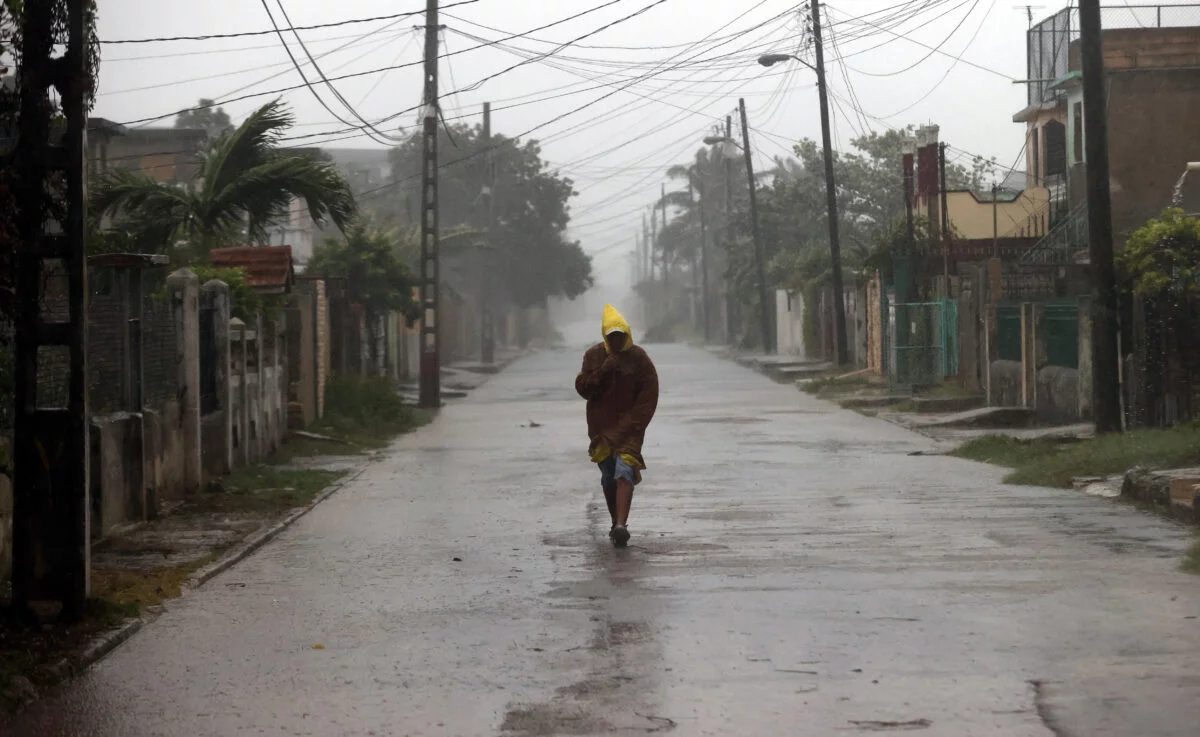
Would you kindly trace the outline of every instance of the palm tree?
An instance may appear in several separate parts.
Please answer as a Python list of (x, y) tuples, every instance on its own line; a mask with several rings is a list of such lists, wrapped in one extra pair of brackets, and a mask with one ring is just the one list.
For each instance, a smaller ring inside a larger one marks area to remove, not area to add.
[(193, 187), (160, 184), (142, 172), (114, 171), (104, 176), (90, 202), (95, 216), (120, 215), (122, 224), (137, 233), (138, 239), (158, 251), (181, 241), (195, 248), (200, 256), (223, 244), (265, 241), (271, 222), (285, 214), (294, 198), (303, 200), (317, 225), (331, 220), (343, 233), (357, 210), (350, 187), (331, 164), (303, 155), (290, 155), (278, 147), (282, 136), (293, 124), (293, 117), (278, 99), (256, 110), (241, 125), (218, 136), (201, 156), (200, 174)]

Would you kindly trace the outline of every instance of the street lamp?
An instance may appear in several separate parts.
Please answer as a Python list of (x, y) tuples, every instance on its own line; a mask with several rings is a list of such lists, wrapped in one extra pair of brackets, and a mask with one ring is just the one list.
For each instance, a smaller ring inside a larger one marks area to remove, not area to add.
[(817, 0), (813, 0), (812, 25), (816, 62), (815, 66), (795, 54), (779, 53), (766, 54), (759, 57), (758, 63), (764, 67), (769, 67), (782, 62), (797, 61), (813, 70), (817, 75), (824, 156), (832, 274), (834, 297), (835, 328), (837, 347), (837, 361), (840, 366), (849, 363), (840, 245), (838, 230), (838, 217), (828, 105), (828, 97), (823, 56), (819, 6)]
[(759, 57), (758, 63), (764, 67), (770, 67), (778, 63), (790, 61), (798, 61), (814, 71), (818, 71), (812, 64), (800, 57), (792, 54), (780, 53), (766, 54)]

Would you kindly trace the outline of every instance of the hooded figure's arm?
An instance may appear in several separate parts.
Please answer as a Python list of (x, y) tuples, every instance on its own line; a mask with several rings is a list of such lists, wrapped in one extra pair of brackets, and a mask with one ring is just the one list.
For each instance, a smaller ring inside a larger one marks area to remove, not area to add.
[(628, 422), (634, 432), (643, 433), (650, 423), (656, 411), (659, 397), (659, 387), (658, 378), (655, 367), (649, 356), (643, 353), (641, 364), (639, 368), (639, 385), (636, 400), (628, 416)]
[(607, 354), (603, 346), (594, 346), (585, 353), (581, 370), (576, 378), (575, 385), (577, 392), (583, 399), (591, 401), (599, 396), (603, 392), (608, 374), (604, 369), (606, 364)]

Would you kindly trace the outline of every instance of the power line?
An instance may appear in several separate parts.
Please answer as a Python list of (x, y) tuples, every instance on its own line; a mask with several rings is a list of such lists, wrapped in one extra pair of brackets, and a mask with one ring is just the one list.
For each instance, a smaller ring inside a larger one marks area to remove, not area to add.
[[(228, 72), (185, 79), (176, 80), (139, 87), (100, 92), (97, 96), (105, 97), (177, 86), (179, 85), (224, 78), (281, 67), (287, 67), (289, 71), (294, 68), (293, 62), (284, 62)], [(371, 53), (409, 31), (401, 31), (386, 38), (379, 44), (371, 48), (367, 53)], [(352, 42), (325, 53), (321, 56), (332, 54), (355, 44)], [(363, 40), (374, 33), (363, 36), (357, 36), (355, 40)], [(261, 48), (278, 48), (277, 44)], [(287, 73), (284, 72), (268, 78), (271, 79)]]
[[(267, 30), (204, 35), (110, 40), (101, 40), (100, 43), (106, 45), (117, 45), (210, 40), (273, 35), (280, 31), (303, 31), (398, 19), (423, 15), (425, 10), (346, 20), (329, 23), (300, 26), (290, 26), (282, 29), (276, 28)], [(480, 0), (462, 0), (444, 7), (452, 8), (476, 3)]]
[[(276, 21), (270, 8), (268, 0), (261, 0), (262, 6), (266, 12), (271, 23), (276, 29), (280, 42), (300, 77), (304, 81), (304, 86), (313, 96), (324, 109), (345, 125), (352, 125), (349, 121), (343, 118), (328, 105), (312, 84), (304, 72), (302, 67), (293, 53)], [(316, 60), (309, 54), (309, 61), (316, 69)], [(384, 142), (372, 137), (377, 142), (384, 143)], [(283, 11), (282, 3), (279, 8)], [(286, 21), (286, 11), (284, 13)]]
[[(318, 75), (332, 94), (346, 109), (350, 114), (380, 138), (371, 135), (372, 140), (385, 145), (404, 140), (382, 132), (358, 112), (331, 82), (307, 47), (298, 31), (293, 30), (293, 34)], [(280, 39), (301, 76), (322, 105), (333, 114), (335, 118), (351, 126), (348, 121), (343, 120), (328, 107), (309, 83), (287, 44), (280, 32)], [(292, 24), (282, 0), (275, 0), (286, 22)], [(261, 0), (270, 17), (271, 15), (268, 6), (268, 0)], [(273, 26), (275, 19), (271, 16)]]
[[(305, 83), (240, 96), (219, 101), (209, 105), (203, 105), (186, 108), (160, 115), (120, 123), (127, 126), (157, 121), (184, 113), (207, 109), (215, 106), (294, 91), (305, 88)], [(610, 0), (610, 2), (572, 15), (528, 31), (468, 48), (439, 55), (440, 60), (491, 46), (572, 21), (622, 0)], [(339, 81), (422, 65), (424, 61), (415, 61), (332, 77), (329, 81)], [(419, 105), (403, 112), (418, 109)], [(464, 2), (476, 2), (479, 0), (464, 0)], [(409, 13), (410, 16), (418, 13)]]
[(978, 6), (980, 0), (974, 0), (971, 6), (946, 37), (935, 47), (930, 47), (929, 53), (917, 61), (902, 69), (885, 73), (878, 73), (868, 72), (856, 69), (855, 71), (866, 76), (879, 77), (885, 77), (896, 76), (907, 72), (915, 68), (925, 62), (936, 53), (942, 53), (942, 49), (961, 28), (966, 21), (974, 12)]
[(992, 0), (979, 25), (960, 53), (949, 66), (941, 78), (923, 95), (911, 104), (896, 112), (882, 117), (891, 118), (907, 112), (928, 98), (944, 83), (963, 56), (971, 47), (982, 29), (995, 6), (995, 0)]
[[(484, 83), (527, 64), (551, 56), (577, 42), (598, 34), (613, 27), (646, 13), (652, 9), (669, 1), (670, 0), (654, 0), (654, 1), (635, 12), (604, 25), (592, 31), (560, 45), (553, 50), (545, 53), (534, 59), (523, 60), (514, 65), (484, 77), (469, 86), (461, 91), (472, 91), (481, 87)], [(598, 7), (606, 7), (622, 0), (611, 0), (611, 2)]]

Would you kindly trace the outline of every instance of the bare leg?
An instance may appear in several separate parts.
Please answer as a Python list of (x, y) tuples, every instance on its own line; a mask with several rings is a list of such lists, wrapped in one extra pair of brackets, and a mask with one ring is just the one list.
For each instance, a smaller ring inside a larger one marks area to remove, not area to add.
[(617, 515), (617, 483), (614, 483), (604, 486), (603, 490), (611, 520), (611, 525), (616, 525)]
[(615, 517), (617, 526), (626, 526), (630, 510), (634, 488), (632, 484), (628, 481), (622, 479), (617, 481), (616, 486), (616, 502), (615, 506), (616, 510)]

